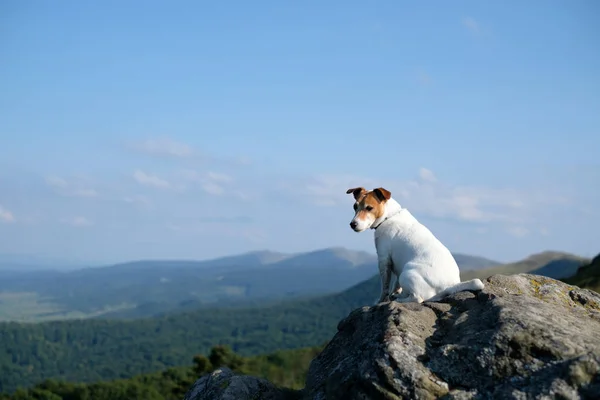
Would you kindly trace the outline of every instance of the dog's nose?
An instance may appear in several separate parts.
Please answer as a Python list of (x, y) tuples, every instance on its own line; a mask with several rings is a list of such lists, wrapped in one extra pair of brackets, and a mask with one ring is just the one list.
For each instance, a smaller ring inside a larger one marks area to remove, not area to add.
[(351, 221), (353, 222), (350, 222), (350, 226), (352, 229), (357, 228), (355, 227), (359, 224), (355, 221)]

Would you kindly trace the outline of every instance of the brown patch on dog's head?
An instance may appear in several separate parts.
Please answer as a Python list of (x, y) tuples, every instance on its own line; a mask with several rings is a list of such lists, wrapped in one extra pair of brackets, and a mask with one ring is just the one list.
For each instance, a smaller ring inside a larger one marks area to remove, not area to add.
[(372, 193), (373, 192), (383, 203), (391, 198), (391, 192), (381, 187), (379, 188), (373, 189)]
[(347, 194), (353, 193), (354, 197), (356, 201), (354, 205), (355, 214), (355, 220), (364, 221), (369, 219), (373, 221), (383, 216), (385, 209), (385, 202), (391, 198), (391, 192), (383, 188), (377, 188), (367, 192), (364, 188), (355, 188), (347, 190)]

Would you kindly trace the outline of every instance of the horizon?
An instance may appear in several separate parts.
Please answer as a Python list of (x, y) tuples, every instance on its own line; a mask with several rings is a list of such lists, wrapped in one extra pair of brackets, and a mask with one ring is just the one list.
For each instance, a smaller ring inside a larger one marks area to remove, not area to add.
[[(332, 247), (325, 247), (299, 252), (284, 252), (266, 249), (261, 249), (238, 253), (230, 253), (214, 257), (206, 258), (151, 258), (127, 259), (102, 263), (98, 263), (70, 260), (58, 260), (51, 258), (47, 258), (42, 255), (34, 255), (38, 258), (38, 262), (17, 261), (13, 261), (16, 266), (26, 266), (41, 269), (64, 270), (77, 270), (81, 269), (109, 267), (132, 263), (145, 262), (202, 262), (215, 261), (231, 257), (237, 257), (261, 253), (267, 253), (287, 256), (290, 258), (312, 253), (334, 250), (342, 250), (346, 251), (366, 253), (376, 258), (375, 250), (372, 251), (349, 248), (341, 246), (334, 246)], [(515, 262), (520, 262), (533, 256), (548, 252), (553, 252), (569, 254), (590, 260), (600, 253), (589, 256), (569, 252), (558, 249), (546, 249), (541, 251), (528, 254), (522, 258), (504, 260), (491, 258), (480, 254), (451, 251), (453, 255), (461, 254), (459, 255), (481, 258), (496, 262), (500, 265), (509, 264)], [(7, 265), (11, 263), (5, 261), (5, 257), (13, 257), (18, 260), (20, 257), (28, 258), (33, 256), (29, 254), (12, 254), (0, 253), (0, 272), (3, 264)], [(63, 267), (56, 267), (59, 263), (63, 263)], [(271, 263), (276, 263), (279, 261), (275, 261)]]
[(563, 251), (591, 259), (600, 251), (594, 233), (600, 221), (600, 166), (595, 153), (600, 146), (600, 52), (596, 51), (600, 29), (593, 18), (600, 9), (597, 2), (506, 2), (490, 5), (465, 0), (436, 6), (383, 1), (370, 5), (358, 2), (283, 4), (276, 2), (215, 4), (142, 2), (86, 4), (70, 0), (56, 4), (9, 2), (2, 3), (4, 63), (0, 64), (0, 144), (0, 254), (56, 258), (104, 265), (144, 259), (206, 260), (268, 249), (273, 252), (300, 253), (334, 247), (375, 253), (372, 232), (355, 233), (347, 226), (353, 214), (349, 186), (384, 187), (454, 253), (472, 254), (506, 263), (545, 251)]

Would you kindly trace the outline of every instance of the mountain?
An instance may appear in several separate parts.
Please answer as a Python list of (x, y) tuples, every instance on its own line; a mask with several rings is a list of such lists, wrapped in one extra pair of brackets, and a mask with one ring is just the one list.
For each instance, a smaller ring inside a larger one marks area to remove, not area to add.
[(583, 259), (575, 258), (572, 259), (568, 258), (564, 258), (551, 261), (542, 267), (534, 270), (529, 273), (551, 277), (557, 279), (561, 279), (570, 277), (576, 274), (577, 270), (583, 265), (585, 265), (587, 260)]
[(13, 254), (2, 253), (0, 256), (0, 272), (7, 271), (21, 271), (25, 270), (29, 271), (44, 270), (69, 270), (81, 268), (85, 266), (85, 262), (67, 259), (37, 255)]
[(461, 280), (467, 280), (475, 278), (483, 279), (495, 274), (499, 274), (508, 275), (520, 273), (535, 273), (558, 279), (563, 275), (563, 269), (569, 270), (573, 270), (573, 266), (586, 261), (585, 258), (570, 253), (551, 251), (545, 251), (531, 255), (525, 259), (513, 262), (479, 270), (461, 271)]
[(589, 289), (600, 293), (600, 254), (598, 254), (592, 261), (580, 267), (573, 276), (567, 278), (562, 280), (567, 283), (583, 288)]
[(461, 271), (477, 270), (489, 268), (495, 266), (502, 264), (500, 262), (488, 259), (483, 257), (463, 254), (461, 253), (452, 253), (455, 260), (459, 266)]
[[(214, 259), (202, 260), (141, 260), (117, 264), (93, 269), (97, 272), (101, 271), (102, 273), (129, 270), (162, 270), (165, 268), (176, 268), (187, 267), (200, 269), (213, 268), (225, 268), (238, 267), (242, 266), (246, 268), (271, 265), (289, 258), (295, 257), (297, 255), (274, 252), (264, 250), (244, 253), (237, 255), (227, 256)], [(324, 249), (325, 252), (330, 249)]]
[[(257, 266), (268, 265), (280, 262), (288, 258), (297, 257), (297, 255), (277, 252), (273, 252), (268, 250), (264, 250), (260, 251), (257, 251), (245, 253), (238, 255), (228, 256), (210, 260), (203, 262), (208, 265), (215, 267), (234, 265), (250, 265)], [(331, 249), (324, 249), (325, 252)]]
[[(333, 247), (297, 254), (289, 254), (266, 251), (252, 252), (209, 260), (143, 260), (107, 266), (65, 271), (40, 270), (36, 271), (0, 271), (0, 320), (35, 321), (75, 318), (137, 318), (212, 306), (217, 303), (224, 307), (234, 307), (266, 304), (285, 299), (321, 295), (338, 292), (370, 277), (377, 272), (376, 254), (337, 247)], [(462, 269), (474, 269), (497, 263), (481, 257), (454, 254)]]
[(297, 255), (293, 257), (289, 257), (278, 263), (278, 266), (287, 268), (294, 267), (300, 267), (320, 264), (335, 265), (342, 265), (348, 267), (354, 267), (376, 262), (376, 255), (368, 252), (351, 250), (341, 247), (326, 248), (328, 249), (317, 250)]
[(366, 253), (337, 248), (333, 248), (299, 254), (285, 254), (266, 251), (253, 252), (210, 260), (197, 261), (181, 260), (144, 260), (103, 267), (88, 268), (71, 271), (0, 271), (0, 320), (38, 321), (55, 319), (100, 317), (104, 316), (125, 318), (149, 316), (181, 308), (188, 309), (218, 302), (227, 305), (242, 305), (300, 296), (324, 294), (342, 290), (371, 276), (377, 269), (372, 265), (357, 265), (374, 257)]

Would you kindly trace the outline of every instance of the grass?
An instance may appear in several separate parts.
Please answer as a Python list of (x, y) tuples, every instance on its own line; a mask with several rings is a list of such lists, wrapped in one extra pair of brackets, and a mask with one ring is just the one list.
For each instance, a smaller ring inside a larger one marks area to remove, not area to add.
[(62, 312), (59, 306), (43, 299), (37, 293), (27, 292), (2, 292), (0, 295), (0, 321), (6, 321), (10, 320), (26, 322), (39, 321), (41, 316)]
[(81, 319), (97, 317), (106, 313), (116, 311), (133, 308), (133, 305), (124, 304), (117, 306), (103, 308), (94, 312), (88, 313), (65, 310), (64, 308), (48, 299), (41, 297), (39, 294), (31, 292), (0, 292), (0, 322), (6, 321), (25, 322), (38, 322), (71, 319)]

